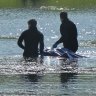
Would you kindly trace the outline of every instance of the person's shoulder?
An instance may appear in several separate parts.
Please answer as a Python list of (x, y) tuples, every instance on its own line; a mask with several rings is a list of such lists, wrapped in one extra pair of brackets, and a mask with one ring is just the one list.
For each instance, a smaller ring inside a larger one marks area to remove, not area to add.
[(25, 37), (27, 32), (29, 31), (27, 30), (26, 30), (22, 32), (20, 36), (24, 38)]
[(73, 21), (69, 20), (70, 24), (75, 26), (76, 25)]
[(43, 36), (43, 33), (39, 31), (38, 30), (38, 34), (41, 36)]
[(25, 33), (29, 31), (28, 28), (27, 30), (25, 30), (21, 33)]
[(28, 31), (29, 30), (24, 30), (21, 34), (23, 35), (27, 33)]

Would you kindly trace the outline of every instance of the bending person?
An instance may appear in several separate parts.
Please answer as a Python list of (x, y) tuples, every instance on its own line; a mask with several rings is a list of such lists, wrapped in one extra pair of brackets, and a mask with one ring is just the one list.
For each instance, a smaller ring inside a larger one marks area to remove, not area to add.
[[(24, 51), (23, 55), (25, 59), (29, 58), (38, 57), (38, 46), (40, 43), (40, 48), (39, 52), (40, 50), (40, 55), (43, 55), (44, 43), (44, 37), (42, 33), (38, 31), (37, 26), (37, 21), (34, 19), (30, 20), (28, 22), (28, 29), (24, 31), (21, 35), (18, 40), (18, 43), (19, 47), (23, 49)], [(24, 40), (24, 45), (23, 43)]]
[(60, 27), (61, 38), (54, 44), (52, 48), (56, 48), (58, 44), (63, 43), (64, 48), (66, 48), (74, 52), (76, 52), (78, 50), (78, 46), (77, 35), (77, 30), (76, 26), (73, 22), (69, 20), (66, 12), (61, 12), (60, 14), (60, 18), (62, 23)]

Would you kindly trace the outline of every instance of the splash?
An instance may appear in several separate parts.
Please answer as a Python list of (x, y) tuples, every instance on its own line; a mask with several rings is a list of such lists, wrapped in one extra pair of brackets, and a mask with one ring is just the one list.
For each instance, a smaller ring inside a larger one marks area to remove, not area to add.
[(70, 62), (67, 58), (67, 60), (65, 59), (61, 60), (58, 58), (47, 57), (42, 60), (39, 58), (38, 57), (37, 61), (27, 62), (23, 60), (24, 59), (20, 57), (22, 56), (13, 56), (11, 57), (4, 57), (0, 58), (0, 75), (17, 75), (21, 74), (25, 75), (32, 74), (47, 74), (62, 73), (69, 73), (84, 74), (96, 74), (96, 67), (89, 67), (91, 66), (87, 67), (86, 66), (84, 67), (80, 66), (77, 59), (75, 62), (75, 60)]

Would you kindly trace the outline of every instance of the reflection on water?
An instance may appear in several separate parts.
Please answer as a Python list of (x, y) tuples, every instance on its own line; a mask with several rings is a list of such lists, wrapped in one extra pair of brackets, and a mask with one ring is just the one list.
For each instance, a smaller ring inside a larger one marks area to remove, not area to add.
[(65, 60), (63, 61), (56, 59), (58, 58), (53, 58), (45, 57), (44, 59), (40, 58), (39, 58), (35, 60), (32, 59), (30, 62), (30, 60), (26, 61), (22, 59), (19, 59), (17, 55), (17, 57), (10, 57), (6, 56), (8, 57), (4, 57), (0, 59), (0, 74), (2, 75), (6, 74), (4, 75), (9, 75), (22, 74), (26, 74), (24, 75), (29, 74), (37, 74), (44, 73), (42, 74), (46, 73), (44, 74), (49, 73), (63, 73), (61, 72), (68, 73), (75, 73), (75, 72), (77, 69), (77, 63), (73, 61), (69, 62), (69, 60)]
[(25, 95), (31, 96), (29, 95), (41, 96), (39, 95), (43, 96), (47, 95), (49, 96), (53, 95), (54, 96), (54, 95), (61, 96), (59, 95), (67, 96), (65, 95), (70, 96), (81, 96), (82, 93), (82, 96), (92, 96), (96, 95), (95, 92), (96, 86), (94, 85), (96, 85), (95, 81), (96, 81), (95, 77), (96, 75), (84, 74), (79, 75), (73, 74), (65, 74), (61, 73), (63, 74), (54, 74), (38, 75), (23, 75), (7, 76), (9, 75), (5, 76), (0, 76), (1, 80), (0, 78), (0, 96), (2, 93), (2, 95), (6, 94), (4, 95), (10, 95), (15, 96), (13, 95), (18, 95), (22, 96), (20, 95), (27, 96)]
[[(52, 95), (52, 94), (56, 95), (60, 94), (64, 94), (64, 91), (63, 93), (62, 88), (67, 90), (66, 87), (65, 88), (67, 82), (71, 82), (70, 81), (73, 77), (75, 80), (74, 75), (77, 75), (73, 73), (58, 73), (61, 69), (62, 71), (61, 67), (59, 68), (60, 65), (64, 64), (62, 60), (62, 64), (58, 63), (58, 58), (57, 61), (52, 63), (53, 62), (48, 63), (46, 63), (49, 62), (49, 58), (48, 61), (47, 59), (47, 57), (45, 58), (48, 62), (41, 63), (39, 61), (41, 61), (42, 60), (38, 60), (38, 62), (38, 64), (36, 59), (36, 61), (28, 62), (27, 62), (23, 60), (17, 58), (19, 57), (5, 57), (0, 59), (0, 78), (1, 76), (0, 83), (0, 88), (3, 87), (0, 90), (0, 94), (5, 95), (37, 95)], [(56, 60), (56, 58), (50, 58), (50, 61), (54, 59)], [(47, 71), (49, 73), (46, 73), (46, 69)], [(59, 66), (58, 67), (58, 68), (55, 67)], [(54, 73), (53, 71), (54, 69)], [(44, 72), (45, 70), (45, 74)], [(57, 74), (56, 72), (57, 70)], [(42, 65), (43, 64), (43, 67)], [(45, 66), (47, 67), (44, 67)]]
[[(81, 96), (82, 93), (82, 96), (88, 96), (88, 94), (95, 94), (93, 89), (96, 88), (95, 84), (96, 78), (95, 80), (96, 72), (96, 68), (94, 67), (93, 69), (88, 67), (87, 69), (86, 66), (88, 65), (84, 64), (88, 62), (83, 61), (87, 59), (86, 57), (86, 59), (78, 60), (78, 64), (77, 62), (70, 63), (65, 60), (60, 60), (57, 58), (48, 57), (44, 58), (42, 65), (38, 59), (38, 63), (34, 61), (35, 62), (27, 62), (22, 59), (21, 56), (14, 56), (10, 57), (6, 56), (8, 57), (1, 57), (0, 60), (0, 95), (13, 95), (11, 96), (18, 95), (24, 95), (22, 96), (30, 95), (28, 96), (33, 95), (41, 96), (50, 95), (48, 96), (54, 95), (52, 96), (56, 95), (67, 96), (65, 95), (71, 96)], [(76, 69), (78, 71), (75, 71), (75, 67)], [(90, 62), (94, 63), (91, 61), (90, 61)], [(91, 65), (90, 63), (89, 67)], [(81, 65), (83, 66), (80, 66)], [(82, 68), (84, 69), (81, 69)], [(89, 87), (90, 86), (92, 87)], [(88, 91), (89, 90), (91, 91)]]
[(61, 83), (65, 83), (69, 81), (70, 79), (74, 78), (75, 80), (76, 78), (75, 79), (76, 74), (77, 73), (62, 73), (60, 74), (61, 82)]
[(36, 82), (34, 83), (38, 82), (39, 82), (40, 77), (42, 80), (42, 76), (40, 76), (37, 74), (31, 74), (24, 76), (23, 81), (25, 77), (25, 81), (27, 78), (28, 81), (33, 83)]
[[(40, 63), (40, 60), (38, 60), (38, 63), (34, 61), (35, 62), (27, 62), (22, 59), (21, 56), (16, 56), (8, 57), (8, 56), (0, 59), (0, 94), (3, 95), (24, 95), (22, 96), (31, 95), (36, 95), (38, 96), (43, 95), (43, 96), (47, 95), (51, 96), (52, 95), (61, 95), (66, 96), (66, 95), (70, 96), (70, 95), (74, 96), (76, 95), (81, 96), (81, 92), (82, 94), (82, 96), (86, 96), (89, 94), (93, 94), (94, 92), (92, 89), (93, 85), (95, 89), (94, 83), (95, 85), (95, 80), (96, 68), (94, 69), (94, 73), (92, 68), (86, 69), (86, 64), (83, 64), (87, 62), (84, 62), (84, 63), (80, 61), (78, 59), (78, 63), (76, 62), (70, 62), (70, 63), (65, 60), (60, 60), (57, 58), (48, 57), (44, 58), (43, 63)], [(82, 63), (84, 68), (81, 70), (79, 69), (83, 66), (80, 66), (79, 67), (79, 62), (80, 64)], [(92, 87), (90, 88), (89, 86), (90, 82)], [(86, 91), (89, 90), (91, 91)]]

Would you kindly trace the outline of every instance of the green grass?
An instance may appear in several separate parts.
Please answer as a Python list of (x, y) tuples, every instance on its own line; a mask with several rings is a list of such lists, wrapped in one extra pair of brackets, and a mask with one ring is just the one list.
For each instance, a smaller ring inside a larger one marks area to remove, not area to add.
[(13, 8), (26, 7), (33, 6), (37, 7), (44, 6), (55, 6), (60, 7), (75, 8), (83, 8), (81, 9), (89, 7), (88, 8), (96, 7), (96, 0), (0, 0), (0, 8), (8, 8), (13, 7), (11, 8), (15, 7)]
[[(96, 7), (96, 0), (45, 0), (46, 2), (44, 3), (48, 6), (54, 6), (61, 7), (65, 8), (63, 7), (72, 8), (83, 8), (81, 9), (89, 7), (88, 8)], [(43, 2), (44, 2), (44, 0), (40, 0)]]
[(21, 1), (22, 0), (0, 0), (0, 8), (8, 8), (13, 7), (11, 8), (16, 7), (23, 7), (23, 5)]

